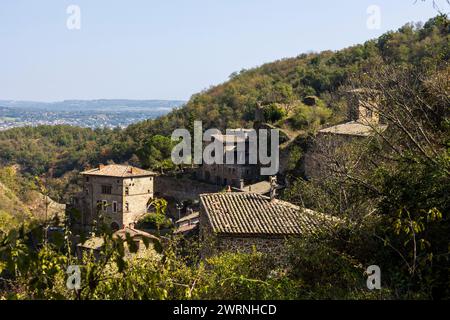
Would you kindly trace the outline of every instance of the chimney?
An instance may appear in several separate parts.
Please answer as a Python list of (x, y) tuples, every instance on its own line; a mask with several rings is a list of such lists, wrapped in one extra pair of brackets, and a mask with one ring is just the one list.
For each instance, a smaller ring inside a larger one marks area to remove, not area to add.
[(232, 186), (228, 185), (227, 192), (230, 193), (232, 192), (231, 187)]
[(276, 198), (276, 192), (277, 180), (275, 176), (271, 176), (273, 177), (270, 177), (270, 199), (272, 203)]
[(106, 166), (103, 164), (99, 164), (99, 168), (98, 166), (99, 170), (101, 170)]
[(133, 175), (133, 167), (130, 167), (129, 171), (131, 175), (132, 173)]

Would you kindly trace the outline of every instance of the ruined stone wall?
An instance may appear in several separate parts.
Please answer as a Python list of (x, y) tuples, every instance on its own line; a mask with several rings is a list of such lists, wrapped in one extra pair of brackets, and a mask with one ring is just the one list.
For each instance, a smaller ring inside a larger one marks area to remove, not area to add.
[(347, 148), (351, 148), (351, 143), (355, 142), (364, 141), (366, 137), (361, 137), (349, 135), (337, 135), (333, 134), (319, 133), (316, 138), (315, 143), (304, 155), (302, 159), (302, 165), (304, 177), (308, 179), (320, 179), (329, 175), (330, 166), (333, 162), (343, 160), (346, 156)]
[(215, 193), (220, 191), (224, 188), (221, 186), (213, 185), (190, 179), (185, 177), (179, 178), (167, 176), (156, 176), (155, 179), (155, 183), (154, 190), (157, 197), (169, 198), (174, 199), (177, 201), (190, 200), (198, 200), (200, 194), (207, 193)]
[(223, 236), (219, 236), (217, 239), (217, 247), (218, 251), (223, 252), (225, 251), (230, 252), (248, 253), (252, 253), (255, 247), (257, 252), (259, 252), (271, 255), (281, 256), (285, 250), (286, 239), (282, 238), (251, 237), (241, 237)]

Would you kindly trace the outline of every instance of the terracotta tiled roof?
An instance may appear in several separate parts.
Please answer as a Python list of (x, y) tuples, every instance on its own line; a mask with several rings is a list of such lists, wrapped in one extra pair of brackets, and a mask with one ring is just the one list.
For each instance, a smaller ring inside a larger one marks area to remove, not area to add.
[(265, 194), (269, 193), (271, 189), (271, 185), (269, 181), (263, 181), (250, 185), (246, 186), (241, 190), (245, 192), (250, 192), (260, 194)]
[(154, 236), (153, 235), (143, 231), (127, 227), (124, 228), (117, 231), (112, 235), (115, 237), (123, 239), (121, 240), (126, 240), (127, 236), (127, 234), (132, 238), (139, 236), (141, 237), (145, 237), (145, 238), (157, 240), (158, 238)]
[(186, 221), (187, 221), (198, 218), (199, 216), (199, 212), (194, 212), (176, 221), (176, 223), (180, 223)]
[(116, 177), (131, 177), (148, 176), (155, 175), (155, 173), (131, 166), (123, 165), (119, 165), (113, 164), (115, 165), (110, 165), (100, 166), (94, 169), (88, 170), (81, 173), (83, 175), (105, 176)]
[(275, 236), (298, 235), (311, 233), (322, 227), (330, 228), (338, 220), (329, 216), (306, 209), (301, 208), (285, 201), (275, 200), (271, 201), (270, 198), (254, 193), (217, 193), (200, 195), (201, 201), (213, 230), (215, 234), (242, 235), (260, 235)]
[(192, 224), (188, 225), (182, 226), (178, 228), (174, 231), (174, 234), (180, 234), (189, 232), (197, 228), (198, 226), (198, 224)]
[[(115, 238), (119, 238), (125, 241), (128, 234), (132, 239), (136, 237), (144, 237), (148, 239), (158, 240), (158, 238), (146, 232), (139, 230), (127, 227), (114, 232), (113, 237)], [(84, 248), (97, 250), (104, 246), (104, 241), (103, 237), (91, 237), (81, 244), (78, 244), (78, 246)]]

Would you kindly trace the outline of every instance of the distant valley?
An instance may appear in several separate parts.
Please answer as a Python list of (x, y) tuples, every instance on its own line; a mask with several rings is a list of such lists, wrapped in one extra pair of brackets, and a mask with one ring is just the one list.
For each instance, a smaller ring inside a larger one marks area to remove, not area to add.
[(124, 128), (133, 123), (148, 119), (154, 118), (168, 113), (174, 108), (180, 107), (186, 101), (174, 100), (126, 100), (122, 99), (116, 100), (98, 99), (100, 100), (69, 100), (48, 103), (42, 102), (5, 100), (0, 100), (0, 130), (5, 130), (16, 127), (44, 125), (69, 125), (93, 128), (105, 127), (109, 128), (120, 127)]

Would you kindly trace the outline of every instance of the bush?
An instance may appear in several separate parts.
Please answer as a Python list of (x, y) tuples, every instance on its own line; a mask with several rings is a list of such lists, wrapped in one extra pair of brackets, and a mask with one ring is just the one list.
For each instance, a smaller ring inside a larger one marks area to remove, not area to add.
[(144, 228), (149, 229), (166, 229), (172, 227), (172, 221), (164, 215), (159, 213), (153, 213), (151, 214), (145, 215), (138, 223), (138, 225)]
[(281, 107), (277, 104), (274, 103), (264, 107), (264, 116), (266, 121), (269, 122), (274, 123), (285, 118), (286, 114), (286, 111)]
[(290, 118), (289, 121), (292, 127), (299, 130), (309, 128), (316, 128), (326, 123), (326, 121), (332, 116), (332, 111), (326, 107), (321, 105), (315, 106), (309, 106), (301, 104), (295, 108), (294, 113)]

